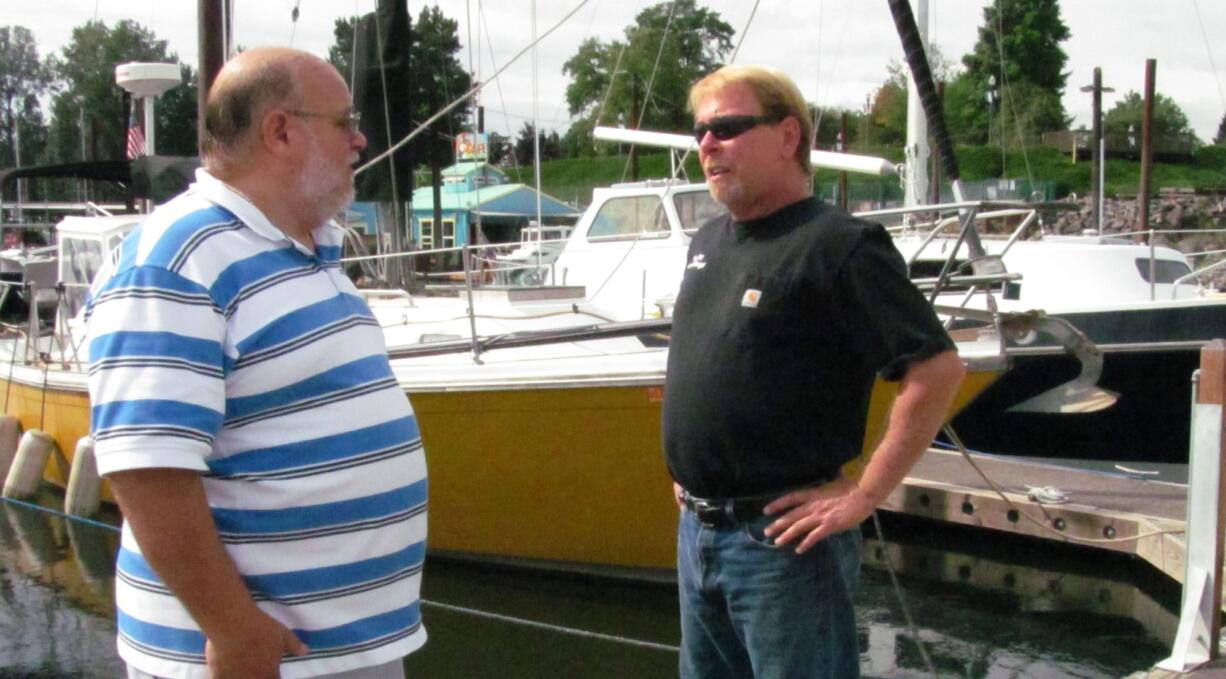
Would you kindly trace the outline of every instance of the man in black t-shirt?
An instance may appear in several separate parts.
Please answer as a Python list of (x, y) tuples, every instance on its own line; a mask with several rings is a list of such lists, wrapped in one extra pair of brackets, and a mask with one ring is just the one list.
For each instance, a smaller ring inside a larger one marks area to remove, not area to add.
[[(679, 527), (678, 562), (682, 626), (681, 673), (683, 677), (857, 677), (859, 660), (852, 596), (859, 569), (859, 526), (901, 481), (943, 422), (963, 373), (961, 361), (929, 305), (907, 278), (904, 262), (881, 226), (858, 220), (813, 198), (808, 148), (813, 129), (803, 97), (787, 76), (765, 68), (731, 66), (698, 81), (689, 94), (701, 162), (713, 197), (728, 208), (731, 215), (708, 222), (694, 237), (674, 313), (663, 418), (664, 451), (682, 513)], [(840, 468), (862, 451), (870, 393), (876, 376), (900, 382), (885, 434), (858, 477), (843, 476)]]

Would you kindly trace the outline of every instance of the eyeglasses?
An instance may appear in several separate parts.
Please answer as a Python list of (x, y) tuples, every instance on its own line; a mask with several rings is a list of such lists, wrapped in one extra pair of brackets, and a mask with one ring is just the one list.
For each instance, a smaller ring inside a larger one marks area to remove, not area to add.
[(358, 132), (360, 127), (361, 114), (357, 111), (351, 111), (340, 114), (330, 114), (288, 109), (285, 112), (291, 115), (303, 118), (318, 118), (330, 121), (339, 127), (352, 134)]
[(717, 140), (724, 141), (732, 139), (762, 124), (772, 124), (780, 122), (783, 118), (778, 116), (735, 115), (728, 115), (724, 116), (718, 116), (704, 123), (696, 123), (693, 129), (693, 135), (700, 144), (709, 131)]

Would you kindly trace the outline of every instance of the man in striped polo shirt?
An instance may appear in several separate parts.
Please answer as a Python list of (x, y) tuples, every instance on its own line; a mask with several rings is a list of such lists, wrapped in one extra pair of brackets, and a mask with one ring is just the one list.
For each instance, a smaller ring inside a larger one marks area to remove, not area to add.
[(126, 519), (117, 567), (118, 647), (132, 677), (403, 677), (402, 658), (426, 642), (418, 601), (426, 534), (426, 470), (420, 435), (411, 407), (392, 376), (380, 327), (339, 265), (342, 233), (329, 220), (353, 200), (353, 166), (365, 145), (345, 82), (328, 63), (296, 49), (249, 49), (225, 65), (210, 92), (202, 151), (205, 166), (190, 189), (159, 209), (125, 240), (111, 274), (96, 283), (89, 309), (92, 418), (99, 470), (109, 481)]

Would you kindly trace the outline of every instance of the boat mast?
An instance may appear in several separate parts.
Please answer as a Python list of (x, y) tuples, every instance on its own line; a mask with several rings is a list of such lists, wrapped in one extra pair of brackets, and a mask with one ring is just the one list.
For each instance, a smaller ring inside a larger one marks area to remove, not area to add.
[(204, 129), (206, 102), (211, 85), (224, 64), (227, 52), (227, 39), (230, 33), (230, 0), (198, 0), (198, 48), (199, 70), (197, 139), (202, 138)]
[[(539, 127), (538, 106), (539, 95), (538, 91), (536, 13), (536, 0), (532, 0), (531, 4), (532, 70), (532, 98), (533, 102), (532, 111), (534, 165), (535, 197), (537, 235), (536, 258), (537, 271), (540, 272), (543, 265), (541, 249), (542, 229), (543, 224), (541, 192), (541, 166), (540, 143), (541, 131)], [(541, 285), (544, 281), (544, 276), (538, 273)]]
[[(928, 166), (930, 152), (928, 142), (928, 121), (921, 102), (919, 90), (910, 69), (907, 69), (908, 94), (904, 184), (904, 207), (912, 207), (924, 204), (928, 195)], [(929, 21), (928, 14), (928, 0), (913, 0), (916, 21), (920, 40), (927, 52), (928, 46)]]

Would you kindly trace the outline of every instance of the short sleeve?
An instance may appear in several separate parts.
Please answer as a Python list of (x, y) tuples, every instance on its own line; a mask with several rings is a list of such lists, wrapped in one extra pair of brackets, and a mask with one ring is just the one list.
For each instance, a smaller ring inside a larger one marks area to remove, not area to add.
[(906, 265), (884, 228), (877, 224), (862, 230), (861, 237), (839, 269), (836, 280), (835, 306), (841, 323), (851, 342), (879, 372), (883, 379), (897, 381), (903, 377), (910, 364), (955, 348), (929, 303), (906, 275)]
[(97, 461), (100, 475), (133, 468), (165, 467), (207, 470), (206, 461), (223, 420), (225, 405), (225, 363), (223, 351), (226, 322), (205, 287), (164, 268), (138, 265), (119, 272), (97, 290), (90, 303), (87, 335), (90, 361), (91, 432), (95, 440)]

